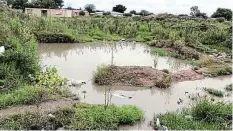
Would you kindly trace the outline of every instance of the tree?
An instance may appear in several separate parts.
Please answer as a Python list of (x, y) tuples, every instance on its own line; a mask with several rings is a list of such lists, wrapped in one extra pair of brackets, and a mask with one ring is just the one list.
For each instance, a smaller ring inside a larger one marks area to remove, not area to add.
[(127, 8), (124, 6), (120, 4), (118, 6), (117, 4), (114, 8), (113, 6), (113, 11), (117, 12), (124, 13), (124, 12)]
[(15, 0), (7, 0), (7, 5), (13, 5), (13, 4)]
[(17, 9), (22, 9), (24, 13), (26, 5), (28, 1), (29, 0), (14, 0), (12, 4), (12, 8)]
[(197, 6), (192, 6), (190, 9), (191, 11), (190, 15), (196, 17), (198, 17), (207, 18), (207, 14), (205, 13), (200, 12), (199, 7)]
[(232, 18), (232, 10), (231, 9), (223, 8), (219, 8), (216, 10), (217, 11), (213, 13), (211, 17), (213, 18), (217, 18), (222, 17), (226, 19), (227, 20), (231, 20)]
[(79, 14), (81, 16), (85, 16), (85, 12), (84, 11), (80, 11)]
[(94, 13), (96, 8), (94, 4), (88, 4), (84, 6), (85, 10), (86, 10), (90, 13)]
[(145, 10), (141, 10), (140, 15), (145, 16), (147, 16), (151, 14), (149, 11)]
[(191, 12), (190, 15), (196, 17), (197, 14), (200, 13), (200, 9), (199, 11), (198, 6), (193, 6), (190, 8)]
[(130, 13), (131, 14), (137, 15), (136, 14), (137, 12), (135, 10), (131, 10)]
[(58, 8), (62, 8), (63, 6), (64, 1), (62, 0), (36, 0), (32, 2), (35, 8), (50, 8), (54, 9)]

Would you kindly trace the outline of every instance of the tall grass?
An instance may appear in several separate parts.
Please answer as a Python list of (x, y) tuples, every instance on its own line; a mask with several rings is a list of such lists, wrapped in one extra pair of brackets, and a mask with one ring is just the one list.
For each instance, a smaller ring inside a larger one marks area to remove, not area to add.
[(205, 88), (204, 90), (210, 94), (215, 96), (222, 97), (224, 96), (224, 92), (223, 91), (211, 88)]
[(232, 104), (228, 103), (220, 102), (214, 102), (206, 99), (202, 99), (197, 101), (197, 103), (194, 103), (190, 108), (186, 108), (180, 112), (170, 112), (163, 114), (159, 115), (156, 117), (154, 117), (154, 126), (156, 129), (156, 118), (159, 117), (162, 124), (168, 127), (169, 130), (229, 130), (231, 129), (232, 111)]

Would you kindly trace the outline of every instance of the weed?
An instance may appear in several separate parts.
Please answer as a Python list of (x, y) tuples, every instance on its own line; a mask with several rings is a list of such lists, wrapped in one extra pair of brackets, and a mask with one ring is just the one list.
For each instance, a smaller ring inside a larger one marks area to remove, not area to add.
[(110, 75), (111, 71), (109, 66), (103, 65), (99, 65), (101, 66), (98, 66), (96, 71), (94, 73), (94, 82), (100, 84), (106, 84), (110, 81), (105, 81), (107, 80), (103, 79)]
[(205, 92), (206, 91), (210, 94), (215, 95), (213, 96), (223, 97), (224, 96), (224, 92), (222, 91), (211, 88), (204, 88)]
[(160, 56), (168, 56), (169, 54), (170, 53), (166, 50), (162, 48), (152, 48), (151, 50), (151, 54), (158, 54)]
[(230, 85), (227, 85), (225, 89), (228, 91), (232, 91), (232, 84), (228, 84)]

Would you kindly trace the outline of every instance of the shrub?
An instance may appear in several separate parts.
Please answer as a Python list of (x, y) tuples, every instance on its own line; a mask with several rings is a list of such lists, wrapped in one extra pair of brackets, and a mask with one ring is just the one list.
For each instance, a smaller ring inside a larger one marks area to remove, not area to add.
[(106, 84), (107, 81), (107, 83), (109, 82), (104, 79), (105, 78), (109, 75), (110, 75), (111, 71), (109, 66), (103, 65), (99, 66), (98, 66), (96, 71), (94, 73), (94, 82), (100, 84)]
[(73, 43), (78, 42), (71, 36), (66, 34), (58, 33), (38, 33), (37, 35), (36, 33), (37, 39), (37, 41), (40, 43)]
[(158, 54), (160, 56), (168, 56), (169, 54), (170, 53), (166, 50), (162, 48), (153, 48), (152, 50), (151, 48), (151, 53), (154, 54)]
[(80, 105), (82, 106), (77, 106), (76, 115), (73, 121), (72, 122), (72, 128), (76, 129), (77, 130), (104, 130), (111, 130), (118, 129), (118, 125), (121, 124), (131, 124), (142, 119), (143, 115), (143, 111), (138, 108), (134, 106), (129, 106), (117, 107), (113, 105), (111, 105), (105, 110), (104, 106), (102, 105)]
[(33, 104), (41, 101), (47, 97), (46, 92), (46, 91), (39, 87), (23, 86), (25, 87), (21, 87), (9, 93), (3, 94), (1, 94), (0, 99), (0, 108), (1, 108), (14, 105), (25, 104)]
[[(167, 126), (169, 130), (230, 130), (231, 128), (232, 112), (232, 104), (228, 103), (218, 102), (214, 102), (207, 99), (202, 99), (194, 103), (190, 108), (186, 108), (179, 112), (167, 112), (167, 113), (156, 116), (154, 116), (153, 125), (155, 129), (157, 128), (156, 123), (156, 119), (159, 118), (161, 123), (166, 126)], [(188, 116), (191, 118), (186, 118), (186, 116)]]
[(232, 84), (228, 85), (227, 85), (225, 89), (228, 91), (232, 91)]
[(213, 96), (223, 97), (224, 93), (223, 91), (218, 90), (210, 88), (205, 88), (204, 90), (208, 92), (210, 94), (215, 95)]

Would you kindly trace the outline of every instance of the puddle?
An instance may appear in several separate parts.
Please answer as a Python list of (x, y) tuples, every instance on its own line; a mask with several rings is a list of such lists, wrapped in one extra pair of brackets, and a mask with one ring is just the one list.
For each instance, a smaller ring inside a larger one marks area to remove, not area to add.
[[(135, 43), (128, 43), (112, 45), (92, 43), (93, 44), (39, 44), (39, 52), (42, 65), (56, 65), (59, 74), (70, 79), (85, 80), (89, 80), (92, 78), (93, 72), (99, 64), (114, 64), (120, 66), (151, 66), (158, 69), (167, 69), (173, 72), (189, 68), (192, 67), (184, 62), (184, 61), (172, 58), (155, 56), (150, 54), (150, 48), (146, 45)], [(204, 93), (202, 89), (204, 87), (210, 87), (224, 90), (225, 86), (231, 83), (231, 76), (225, 76), (227, 77), (207, 78), (202, 80), (190, 81), (175, 83), (168, 89), (149, 88), (135, 87), (106, 87), (111, 89), (111, 93), (121, 93), (127, 96), (132, 96), (131, 100), (127, 98), (124, 99), (113, 96), (111, 102), (117, 105), (123, 105), (127, 104), (131, 105), (135, 105), (141, 108), (145, 111), (145, 121), (134, 125), (135, 126), (122, 126), (121, 129), (130, 129), (134, 130), (139, 129), (152, 129), (148, 124), (150, 120), (152, 120), (154, 113), (164, 113), (168, 111), (175, 111), (184, 107), (190, 103), (188, 96), (185, 92), (193, 93), (198, 92)], [(72, 88), (72, 91), (80, 95), (82, 101), (92, 104), (104, 104), (104, 87), (96, 85), (90, 82), (80, 88)], [(183, 99), (183, 103), (179, 105), (177, 102), (179, 98)], [(231, 101), (231, 97), (227, 97), (223, 100)], [(85, 99), (82, 91), (86, 90)]]

